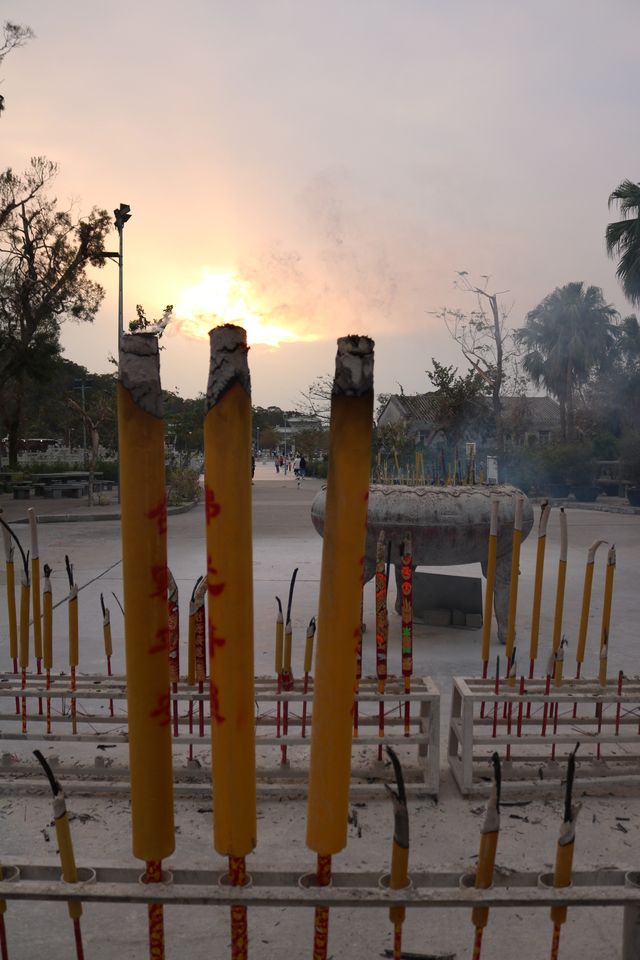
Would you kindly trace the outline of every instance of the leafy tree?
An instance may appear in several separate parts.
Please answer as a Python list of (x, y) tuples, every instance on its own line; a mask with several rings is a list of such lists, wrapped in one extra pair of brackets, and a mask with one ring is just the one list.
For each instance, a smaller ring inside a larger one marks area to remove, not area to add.
[(59, 209), (55, 198), (48, 195), (46, 188), (55, 172), (55, 166), (40, 158), (34, 161), (25, 175), (19, 178), (7, 170), (2, 181), (5, 217), (0, 232), (0, 418), (8, 434), (10, 463), (16, 464), (25, 388), (30, 381), (40, 383), (52, 374), (52, 363), (60, 351), (59, 339), (60, 325), (63, 320), (92, 321), (104, 295), (103, 288), (89, 278), (87, 271), (88, 265), (103, 266), (104, 237), (110, 228), (108, 213), (95, 208), (84, 218), (76, 219), (72, 211)]
[(627, 178), (609, 196), (609, 209), (617, 203), (624, 219), (607, 225), (605, 237), (607, 251), (610, 257), (619, 257), (616, 273), (626, 297), (635, 305), (640, 305), (640, 183), (634, 183)]
[(473, 366), (465, 375), (459, 375), (455, 366), (445, 366), (432, 358), (433, 371), (427, 371), (427, 376), (435, 390), (430, 396), (432, 406), (433, 426), (432, 440), (439, 432), (444, 433), (449, 443), (456, 446), (471, 429), (476, 433), (485, 433), (488, 408), (488, 398), (489, 388), (486, 380)]
[[(34, 37), (34, 34), (30, 27), (13, 23), (9, 21), (5, 21), (2, 28), (2, 38), (0, 42), (0, 65), (2, 64), (6, 56), (13, 50), (24, 45), (26, 42)], [(0, 95), (0, 114), (4, 109), (4, 97)]]
[(573, 282), (554, 290), (537, 306), (527, 314), (525, 326), (516, 331), (516, 338), (526, 351), (523, 360), (523, 368), (537, 386), (542, 386), (557, 399), (560, 407), (561, 433), (563, 441), (575, 437), (575, 406), (577, 393), (587, 382), (594, 369), (604, 363), (615, 338), (614, 322), (617, 316), (615, 308), (605, 302), (602, 290), (594, 286), (587, 287), (581, 282)]

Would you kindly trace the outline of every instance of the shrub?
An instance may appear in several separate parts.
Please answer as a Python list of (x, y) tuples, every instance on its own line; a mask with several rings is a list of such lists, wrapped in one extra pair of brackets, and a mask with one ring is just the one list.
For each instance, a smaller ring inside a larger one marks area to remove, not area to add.
[(306, 472), (307, 476), (323, 479), (327, 479), (328, 469), (328, 458), (325, 457), (321, 459), (310, 459), (307, 463), (307, 467)]
[(201, 492), (198, 473), (188, 468), (173, 468), (167, 471), (167, 499), (169, 505), (175, 505), (187, 502), (193, 502), (200, 499)]
[(593, 482), (595, 474), (595, 464), (592, 443), (562, 443), (545, 447), (540, 456), (550, 483), (575, 485)]

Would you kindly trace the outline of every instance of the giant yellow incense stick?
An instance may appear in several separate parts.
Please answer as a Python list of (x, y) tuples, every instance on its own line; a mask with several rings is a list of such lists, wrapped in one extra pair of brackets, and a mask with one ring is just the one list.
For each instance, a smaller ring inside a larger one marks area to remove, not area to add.
[(5, 554), (7, 608), (9, 635), (9, 655), (12, 662), (14, 673), (17, 673), (18, 665), (17, 661), (18, 655), (18, 639), (17, 616), (15, 592), (14, 548), (9, 531), (3, 526), (2, 530)]
[[(339, 339), (332, 393), (328, 476), (320, 588), (315, 682), (308, 799), (307, 845), (318, 854), (317, 882), (324, 886), (330, 881), (331, 857), (346, 845), (351, 758), (353, 694), (356, 676), (357, 646), (361, 629), (360, 610), (366, 528), (373, 414), (373, 342), (367, 337), (352, 336)], [(314, 960), (326, 957), (328, 930), (328, 910), (320, 906), (315, 913)]]
[(493, 603), (495, 582), (498, 524), (498, 514), (499, 504), (498, 499), (494, 497), (491, 501), (490, 525), (487, 564), (482, 646), (483, 677), (487, 676), (490, 649), (491, 629), (493, 613)]
[(615, 546), (611, 546), (608, 552), (601, 628), (600, 654), (599, 685), (606, 688), (607, 678), (607, 668), (609, 649), (611, 612), (612, 603), (613, 583), (616, 565), (616, 557)]
[[(229, 323), (210, 331), (211, 353), (204, 433), (205, 461), (205, 505), (207, 538), (211, 716), (214, 847), (219, 854), (228, 856), (232, 885), (242, 885), (246, 882), (245, 857), (254, 849), (256, 841), (256, 804), (252, 564), (251, 427), (251, 399), (245, 330)], [(232, 956), (239, 959), (247, 956), (246, 907), (234, 906), (231, 911)]]
[[(122, 527), (126, 658), (133, 854), (147, 862), (146, 880), (155, 883), (161, 879), (161, 861), (174, 851), (173, 786), (168, 649), (169, 641), (167, 601), (166, 500), (164, 460), (164, 434), (157, 339), (152, 333), (122, 336), (120, 352), (119, 382), (117, 387)], [(165, 956), (162, 906), (149, 905), (149, 942), (154, 958)]]
[(586, 642), (588, 630), (588, 623), (590, 607), (595, 559), (595, 554), (599, 546), (607, 541), (595, 540), (588, 549), (585, 571), (580, 624), (576, 654), (577, 669), (575, 677), (580, 678), (581, 668), (584, 661)]
[[(494, 770), (494, 782), (491, 795), (488, 801), (484, 823), (481, 829), (481, 837), (475, 881), (475, 889), (489, 889), (492, 885), (500, 826), (500, 807), (501, 773), (499, 755), (494, 752), (492, 759)], [(475, 928), (475, 934), (472, 960), (480, 960), (483, 932), (488, 923), (489, 907), (474, 907), (472, 911), (472, 922)]]
[[(507, 669), (511, 663), (516, 632), (516, 623), (518, 592), (520, 555), (522, 536), (524, 498), (521, 494), (516, 496), (512, 545), (512, 555), (509, 600), (506, 647)], [(512, 682), (515, 683), (515, 676)]]
[[(34, 508), (29, 508), (27, 512), (29, 520), (30, 532), (31, 574), (33, 621), (34, 653), (36, 664), (37, 673), (41, 674), (41, 663), (43, 654), (42, 645), (42, 628), (40, 592), (41, 588), (40, 581), (40, 566), (37, 522), (37, 518)], [(41, 706), (39, 712), (42, 713)]]
[(541, 604), (546, 543), (546, 532), (551, 509), (550, 504), (545, 501), (541, 506), (541, 511), (538, 530), (538, 535), (534, 587), (534, 592), (531, 621), (530, 648), (530, 662), (529, 677), (532, 678), (538, 653)]

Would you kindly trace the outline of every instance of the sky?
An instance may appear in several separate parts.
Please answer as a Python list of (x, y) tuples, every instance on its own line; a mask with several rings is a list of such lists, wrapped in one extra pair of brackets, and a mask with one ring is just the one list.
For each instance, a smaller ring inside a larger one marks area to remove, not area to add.
[[(375, 393), (425, 391), (431, 358), (467, 367), (437, 313), (442, 307), (473, 309), (474, 298), (453, 285), (459, 270), (501, 292), (513, 327), (555, 287), (577, 279), (603, 287), (605, 299), (629, 313), (604, 246), (608, 195), (624, 178), (639, 180), (640, 145), (636, 95), (640, 85), (640, 5), (634, 0), (456, 0), (202, 0), (89, 3), (84, 0), (3, 0), (0, 17), (31, 26), (37, 37), (5, 59), (1, 73), (6, 109), (0, 120), (0, 166), (22, 170), (32, 155), (44, 155), (60, 164), (54, 191), (62, 206), (75, 203), (79, 213), (130, 203), (133, 217), (125, 228), (124, 288), (126, 324), (140, 302), (153, 318), (173, 303), (176, 317), (163, 337), (162, 384), (189, 398), (206, 389), (209, 329), (220, 321), (245, 322), (253, 345), (250, 354), (254, 404), (295, 408), (313, 379), (333, 371), (336, 337), (357, 332), (376, 339)], [(63, 324), (64, 355), (96, 372), (106, 372), (117, 341), (117, 267), (111, 262), (95, 274), (107, 293), (93, 325)]]

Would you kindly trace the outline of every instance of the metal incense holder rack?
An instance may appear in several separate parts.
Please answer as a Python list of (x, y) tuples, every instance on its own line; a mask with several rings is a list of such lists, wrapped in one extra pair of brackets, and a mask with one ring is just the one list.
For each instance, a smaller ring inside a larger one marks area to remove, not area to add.
[(609, 547), (606, 562), (600, 638), (598, 677), (583, 677), (593, 577), (597, 549), (604, 541), (596, 541), (587, 552), (579, 629), (575, 653), (575, 674), (572, 678), (571, 652), (563, 632), (563, 619), (568, 546), (567, 513), (560, 511), (560, 547), (550, 656), (543, 668), (538, 661), (538, 652), (546, 528), (551, 507), (544, 503), (541, 509), (528, 657), (526, 647), (519, 646), (516, 654), (515, 619), (518, 595), (520, 523), (516, 514), (506, 647), (501, 649), (491, 677), (489, 673), (489, 644), (491, 624), (492, 557), (495, 564), (495, 523), (490, 536), (484, 623), (482, 677), (454, 677), (447, 753), (449, 766), (462, 794), (487, 793), (486, 764), (494, 750), (499, 752), (503, 765), (503, 790), (515, 791), (521, 788), (540, 793), (561, 779), (565, 761), (576, 740), (583, 744), (575, 775), (581, 785), (594, 787), (639, 781), (640, 773), (640, 679), (626, 677), (621, 670), (614, 678), (607, 674), (614, 573), (616, 564), (615, 547)]
[[(55, 744), (56, 755), (53, 764), (58, 775), (66, 779), (68, 793), (91, 786), (97, 792), (128, 792), (128, 766), (120, 762), (105, 763), (104, 753), (78, 764), (77, 745), (127, 744), (126, 677), (78, 673), (74, 691), (68, 675), (51, 676), (48, 688), (44, 676), (28, 674), (24, 688), (19, 676), (4, 672), (0, 676), (0, 741), (7, 745), (0, 759), (0, 778), (8, 778), (2, 789), (17, 791), (27, 787), (38, 773), (29, 763), (18, 762), (7, 749), (14, 743)], [(381, 694), (374, 679), (361, 680), (358, 693), (359, 731), (353, 742), (352, 765), (352, 794), (373, 793), (382, 788), (383, 769), (377, 759), (379, 744), (389, 744), (401, 751), (409, 795), (437, 795), (439, 790), (440, 744), (440, 694), (432, 679), (414, 678), (410, 694), (406, 694), (403, 679), (391, 678)], [(255, 677), (255, 714), (258, 793), (267, 796), (286, 787), (288, 796), (306, 794), (308, 779), (308, 754), (313, 722), (313, 678), (309, 676), (306, 692), (299, 677), (290, 690), (280, 689), (277, 678)], [(171, 724), (176, 792), (185, 795), (205, 796), (210, 790), (210, 713), (208, 677), (205, 691), (197, 691), (183, 678), (172, 688), (171, 701), (177, 706), (176, 723)], [(22, 732), (20, 716), (15, 714), (14, 701), (25, 697), (28, 729)], [(404, 704), (410, 703), (410, 735), (404, 736)], [(386, 716), (383, 738), (379, 734), (379, 708), (382, 704)], [(77, 700), (76, 733), (72, 732), (71, 700)], [(286, 702), (288, 714), (287, 732), (282, 724), (282, 708)], [(49, 735), (46, 731), (48, 702), (52, 705)], [(65, 763), (65, 755), (74, 749), (75, 763)], [(286, 763), (282, 763), (282, 749), (288, 748)]]

